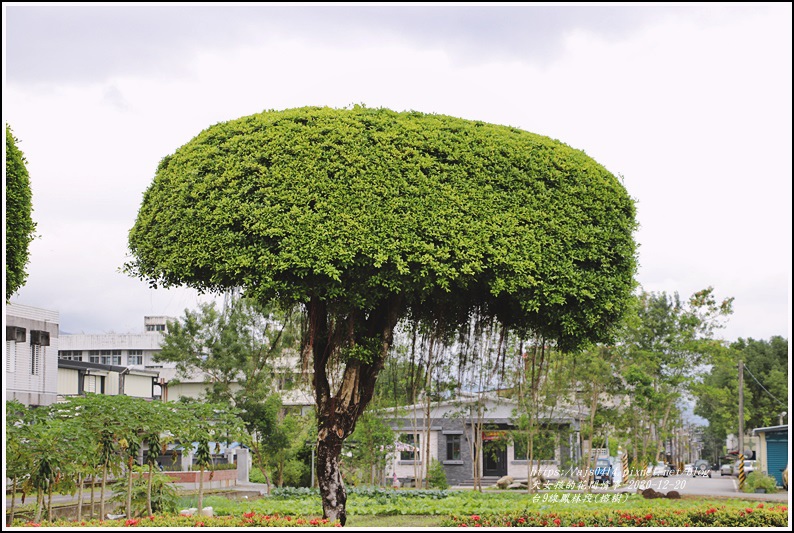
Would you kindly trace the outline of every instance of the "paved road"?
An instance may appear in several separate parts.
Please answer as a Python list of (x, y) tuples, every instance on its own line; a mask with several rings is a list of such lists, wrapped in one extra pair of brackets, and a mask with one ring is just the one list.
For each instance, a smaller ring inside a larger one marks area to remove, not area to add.
[(641, 490), (649, 487), (664, 493), (674, 490), (683, 495), (726, 497), (740, 499), (754, 499), (768, 501), (775, 501), (788, 502), (790, 492), (784, 492), (773, 494), (752, 494), (739, 491), (737, 478), (733, 476), (722, 476), (712, 471), (712, 478), (680, 474), (667, 477), (655, 477), (642, 481), (629, 481), (628, 488)]

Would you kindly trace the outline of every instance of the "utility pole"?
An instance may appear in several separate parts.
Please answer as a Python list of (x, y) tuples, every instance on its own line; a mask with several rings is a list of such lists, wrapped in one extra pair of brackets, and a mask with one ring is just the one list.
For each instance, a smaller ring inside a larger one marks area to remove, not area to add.
[(745, 481), (744, 464), (744, 418), (743, 413), (744, 409), (743, 386), (743, 362), (740, 360), (738, 364), (738, 385), (739, 407), (739, 444), (738, 448), (739, 456), (739, 470), (738, 474), (739, 490), (742, 490)]
[(739, 434), (739, 440), (738, 451), (743, 453), (744, 441), (744, 419), (743, 413), (744, 409), (743, 386), (743, 362), (740, 360), (738, 364), (738, 387), (739, 409), (739, 424), (738, 428)]

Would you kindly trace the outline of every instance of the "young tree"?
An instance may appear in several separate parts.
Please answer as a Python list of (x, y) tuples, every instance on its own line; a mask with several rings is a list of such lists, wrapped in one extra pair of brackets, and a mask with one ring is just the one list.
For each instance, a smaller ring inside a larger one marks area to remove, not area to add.
[(5, 209), (6, 285), (6, 301), (24, 285), (27, 277), (26, 267), (29, 260), (29, 244), (33, 240), (36, 225), (32, 218), (32, 196), (29, 176), (26, 167), (27, 162), (23, 154), (17, 147), (18, 140), (14, 136), (10, 127), (6, 123), (6, 144)]
[(393, 342), (393, 331), (400, 318), (465, 325), (473, 312), (492, 317), (506, 327), (532, 328), (564, 350), (610, 338), (612, 327), (623, 313), (635, 282), (635, 206), (619, 179), (583, 153), (552, 139), (513, 128), (446, 116), (355, 107), (351, 109), (308, 108), (265, 112), (212, 126), (160, 162), (128, 238), (132, 258), (125, 270), (155, 286), (185, 285), (212, 292), (240, 287), (248, 298), (302, 305), (306, 319), (301, 351), (312, 364), (318, 430), (317, 467), (325, 517), (345, 523), (346, 492), (339, 468), (340, 449), (372, 397), (375, 381)]
[(6, 412), (5, 425), (6, 429), (5, 440), (5, 457), (6, 477), (11, 480), (11, 500), (9, 512), (9, 522), (13, 523), (15, 513), (16, 491), (28, 478), (32, 470), (33, 457), (30, 447), (26, 444), (30, 439), (31, 426), (33, 422), (30, 410), (17, 400), (6, 401)]
[(773, 336), (769, 340), (739, 339), (729, 347), (713, 356), (709, 361), (710, 369), (693, 388), (696, 403), (694, 413), (709, 420), (709, 431), (718, 441), (724, 441), (727, 434), (737, 432), (736, 400), (738, 393), (738, 363), (741, 359), (744, 366), (744, 402), (745, 428), (766, 427), (779, 424), (779, 414), (788, 410), (785, 401), (788, 396), (788, 342), (783, 336)]
[[(272, 397), (276, 389), (276, 372), (283, 369), (279, 366), (299, 353), (299, 330), (298, 313), (281, 310), (274, 305), (262, 306), (255, 301), (243, 298), (232, 298), (222, 310), (218, 310), (214, 303), (202, 304), (197, 311), (186, 310), (182, 319), (170, 323), (156, 360), (177, 363), (177, 378), (199, 373), (204, 374), (207, 390), (204, 396), (210, 403), (225, 403), (242, 410), (241, 416), (254, 440), (253, 453), (255, 462), (264, 473), (269, 494), (270, 482), (265, 468), (272, 465), (264, 454), (271, 458), (279, 453), (275, 443), (288, 447), (288, 438), (275, 438), (281, 401)], [(256, 435), (268, 435), (267, 446), (260, 445), (261, 439)]]
[(180, 402), (173, 404), (176, 410), (175, 420), (177, 424), (174, 430), (174, 435), (183, 449), (195, 447), (194, 461), (200, 472), (197, 508), (200, 513), (203, 508), (204, 480), (204, 475), (207, 470), (214, 471), (210, 442), (230, 444), (236, 442), (249, 443), (243, 422), (239, 415), (239, 410), (224, 404), (214, 404), (182, 398)]
[(712, 286), (695, 293), (686, 301), (682, 301), (676, 292), (671, 297), (665, 293), (649, 293), (641, 290), (633, 307), (636, 317), (627, 319), (621, 335), (622, 348), (625, 352), (624, 375), (629, 386), (637, 389), (633, 395), (633, 407), (644, 411), (641, 417), (649, 427), (637, 429), (649, 431), (655, 446), (656, 460), (660, 460), (664, 449), (663, 442), (670, 435), (680, 399), (691, 390), (712, 357), (724, 350), (722, 343), (713, 338), (714, 331), (724, 325), (723, 320), (731, 314), (733, 298), (727, 298), (720, 302), (715, 299)]

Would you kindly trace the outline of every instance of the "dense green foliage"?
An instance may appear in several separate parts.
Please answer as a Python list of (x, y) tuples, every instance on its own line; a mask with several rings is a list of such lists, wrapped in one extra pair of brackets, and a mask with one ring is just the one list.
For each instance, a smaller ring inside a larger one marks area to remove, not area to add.
[(627, 527), (632, 528), (649, 527), (658, 528), (699, 527), (788, 527), (787, 505), (778, 506), (743, 502), (737, 502), (745, 506), (738, 508), (735, 501), (728, 505), (721, 503), (710, 505), (700, 504), (682, 509), (659, 508), (654, 505), (628, 510), (621, 508), (606, 507), (599, 512), (574, 508), (570, 509), (539, 511), (530, 510), (503, 514), (497, 514), (490, 511), (466, 516), (454, 516), (443, 521), (442, 525), (448, 527), (526, 527), (530, 528), (545, 527)]
[(133, 258), (127, 271), (157, 285), (186, 285), (209, 291), (241, 286), (248, 296), (306, 303), (312, 296), (347, 309), (374, 309), (390, 295), (398, 295), (415, 316), (445, 310), (444, 319), (457, 324), (474, 309), (484, 310), (508, 326), (534, 329), (568, 347), (606, 339), (614, 322), (622, 315), (635, 282), (635, 207), (619, 180), (585, 154), (552, 139), (516, 129), (439, 115), (356, 107), (352, 109), (307, 108), (266, 112), (214, 125), (161, 161), (128, 239)]
[(710, 431), (719, 439), (724, 440), (727, 434), (736, 434), (738, 430), (738, 419), (736, 399), (738, 395), (738, 361), (742, 361), (745, 367), (744, 376), (744, 405), (745, 427), (748, 432), (754, 428), (773, 426), (779, 424), (779, 414), (787, 411), (789, 355), (788, 341), (784, 337), (774, 336), (768, 340), (740, 339), (731, 345), (730, 349), (719, 352), (711, 361), (711, 370), (703, 375), (703, 380), (693, 388), (697, 402), (693, 413), (708, 419)]
[(24, 156), (17, 146), (18, 141), (14, 136), (10, 127), (6, 123), (6, 145), (5, 210), (6, 283), (6, 301), (24, 285), (27, 278), (26, 266), (29, 260), (29, 245), (33, 238), (36, 225), (31, 216), (32, 208), (32, 196), (29, 177)]

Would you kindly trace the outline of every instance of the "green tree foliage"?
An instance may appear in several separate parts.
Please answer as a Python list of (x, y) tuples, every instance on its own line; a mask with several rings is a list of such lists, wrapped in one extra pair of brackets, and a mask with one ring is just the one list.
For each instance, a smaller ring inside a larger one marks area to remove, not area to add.
[(214, 470), (214, 465), (210, 443), (225, 443), (240, 442), (246, 444), (250, 443), (239, 409), (222, 403), (215, 404), (197, 401), (183, 397), (179, 401), (167, 406), (175, 412), (173, 435), (183, 449), (195, 448), (194, 459), (195, 465), (199, 468), (198, 509), (203, 509), (204, 483), (204, 472)]
[(370, 409), (361, 416), (351, 437), (356, 444), (352, 449), (352, 459), (354, 463), (362, 472), (362, 479), (371, 485), (375, 485), (386, 468), (388, 455), (394, 450), (395, 435), (389, 424), (380, 417), (377, 412)]
[(275, 469), (278, 486), (284, 482), (285, 467), (292, 464), (293, 458), (289, 451), (292, 447), (291, 436), (286, 434), (282, 425), (294, 423), (281, 416), (282, 402), (275, 394), (277, 386), (276, 380), (286, 372), (291, 376), (296, 372), (288, 363), (296, 364), (299, 351), (299, 313), (284, 311), (273, 305), (262, 306), (254, 300), (233, 297), (221, 311), (213, 303), (203, 304), (195, 311), (187, 310), (181, 319), (170, 324), (155, 360), (177, 363), (177, 379), (199, 373), (204, 375), (207, 388), (205, 395), (208, 402), (225, 403), (241, 410), (240, 415), (254, 441), (253, 450), (255, 463), (261, 468)]
[(246, 403), (263, 401), (275, 388), (274, 373), (285, 356), (297, 357), (299, 349), (299, 331), (298, 314), (290, 311), (282, 311), (273, 306), (263, 307), (253, 300), (234, 298), (224, 310), (217, 309), (214, 302), (201, 304), (197, 311), (186, 310), (181, 320), (170, 322), (159, 351), (154, 360), (173, 362), (177, 365), (177, 379), (199, 373), (203, 375), (207, 386), (206, 397), (211, 403), (224, 402), (244, 409)]
[(337, 463), (342, 444), (373, 395), (374, 383), (392, 344), (394, 327), (401, 318), (454, 325), (466, 324), (474, 312), (497, 319), (505, 328), (532, 329), (564, 350), (611, 339), (612, 329), (625, 310), (635, 284), (635, 204), (618, 179), (584, 153), (552, 139), (513, 128), (446, 116), (355, 107), (351, 109), (307, 108), (265, 112), (212, 126), (161, 161), (128, 237), (132, 258), (126, 271), (157, 286), (184, 285), (213, 292), (240, 286), (249, 298), (303, 305), (307, 322), (303, 338), (303, 353), (312, 360), (318, 421), (318, 467), (325, 516), (345, 522), (346, 495)]
[(695, 413), (709, 421), (710, 430), (722, 441), (730, 433), (736, 434), (738, 426), (738, 361), (742, 361), (745, 367), (744, 376), (744, 402), (745, 428), (767, 427), (779, 424), (779, 413), (789, 410), (785, 402), (788, 397), (788, 385), (789, 351), (787, 338), (774, 336), (768, 340), (740, 339), (725, 350), (716, 355), (711, 361), (710, 369), (693, 389), (696, 398)]
[(723, 350), (723, 343), (713, 338), (714, 331), (723, 326), (723, 320), (732, 313), (733, 297), (717, 302), (711, 286), (695, 293), (684, 303), (677, 294), (639, 292), (635, 308), (636, 315), (627, 317), (622, 335), (625, 360), (622, 366), (622, 375), (628, 387), (631, 399), (630, 415), (634, 422), (633, 434), (643, 436), (649, 433), (659, 455), (664, 449), (664, 441), (670, 436), (673, 424), (677, 418), (681, 399), (690, 392), (709, 361)]
[(29, 176), (26, 166), (27, 162), (23, 154), (17, 147), (18, 139), (15, 138), (9, 125), (6, 123), (6, 177), (5, 181), (6, 215), (5, 239), (6, 255), (6, 301), (24, 285), (27, 278), (26, 268), (29, 260), (29, 244), (33, 239), (36, 225), (32, 218), (32, 196)]

